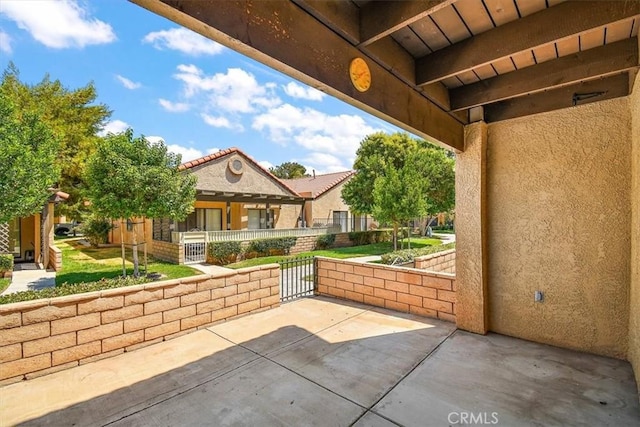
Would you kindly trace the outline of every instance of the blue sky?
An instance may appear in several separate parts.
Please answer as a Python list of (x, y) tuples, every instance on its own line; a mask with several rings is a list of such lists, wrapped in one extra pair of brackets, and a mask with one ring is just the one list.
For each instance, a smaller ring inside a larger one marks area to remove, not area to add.
[(360, 142), (365, 135), (378, 130), (393, 132), (396, 128), (343, 102), (324, 94), (244, 56), (198, 35), (125, 0), (0, 0), (0, 66), (4, 70), (11, 60), (18, 66), (22, 82), (37, 83), (47, 73), (69, 88), (77, 88), (93, 80), (98, 92), (98, 101), (107, 104), (113, 113), (104, 131), (119, 132), (129, 127), (151, 139), (162, 138), (172, 151), (179, 152), (185, 161), (228, 147), (239, 147), (266, 167), (288, 161), (297, 161), (319, 173), (350, 169)]

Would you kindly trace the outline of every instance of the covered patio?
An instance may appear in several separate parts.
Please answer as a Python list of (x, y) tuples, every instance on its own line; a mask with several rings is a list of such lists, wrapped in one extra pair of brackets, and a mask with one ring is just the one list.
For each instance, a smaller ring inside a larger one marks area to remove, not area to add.
[(325, 298), (301, 299), (264, 312), (222, 323), (156, 345), (2, 388), (1, 425), (185, 425), (365, 425), (372, 426), (469, 424), (470, 418), (500, 425), (640, 425), (638, 404), (632, 370), (627, 362), (538, 344), (496, 334), (481, 336), (455, 329), (454, 324)]

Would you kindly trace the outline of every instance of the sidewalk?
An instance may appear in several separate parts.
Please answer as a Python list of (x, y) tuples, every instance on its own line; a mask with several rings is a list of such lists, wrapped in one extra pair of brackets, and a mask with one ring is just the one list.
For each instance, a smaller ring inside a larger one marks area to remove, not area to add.
[(55, 286), (56, 271), (50, 270), (38, 269), (35, 264), (19, 264), (13, 272), (12, 280), (10, 286), (1, 294), (4, 295), (21, 291), (36, 290)]

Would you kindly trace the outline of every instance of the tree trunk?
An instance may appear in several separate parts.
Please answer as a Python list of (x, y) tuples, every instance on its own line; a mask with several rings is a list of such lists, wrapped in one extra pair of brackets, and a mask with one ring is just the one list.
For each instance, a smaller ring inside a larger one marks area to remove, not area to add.
[(147, 251), (146, 230), (146, 220), (144, 220), (143, 223), (143, 237), (144, 243), (143, 241), (144, 255), (144, 270), (145, 274), (148, 274), (148, 256)]
[(395, 221), (393, 224), (393, 243), (394, 251), (397, 251), (398, 247), (398, 241), (397, 243), (398, 237), (398, 225)]
[(125, 224), (124, 220), (121, 220), (120, 229), (121, 247), (122, 263), (123, 273), (123, 277), (127, 277), (126, 271), (126, 267), (125, 263), (126, 261), (124, 237), (124, 224)]
[(137, 238), (137, 226), (136, 228), (137, 223), (134, 221), (132, 221), (132, 253), (134, 268), (133, 274), (137, 279), (139, 276), (139, 261), (138, 257)]

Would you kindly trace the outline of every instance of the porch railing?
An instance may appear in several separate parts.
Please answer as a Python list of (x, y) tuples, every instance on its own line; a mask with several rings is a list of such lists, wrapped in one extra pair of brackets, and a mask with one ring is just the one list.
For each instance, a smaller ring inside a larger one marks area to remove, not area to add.
[(276, 229), (239, 230), (219, 231), (210, 231), (202, 232), (198, 231), (188, 232), (172, 232), (172, 242), (177, 243), (212, 242), (221, 241), (249, 241), (259, 239), (281, 237), (291, 237), (310, 236), (327, 234), (331, 232), (333, 228), (327, 227), (316, 227), (312, 228)]

